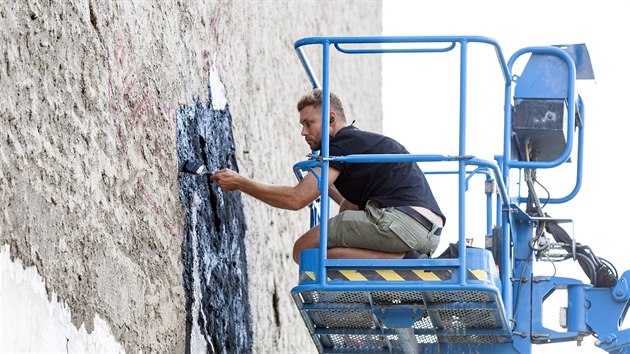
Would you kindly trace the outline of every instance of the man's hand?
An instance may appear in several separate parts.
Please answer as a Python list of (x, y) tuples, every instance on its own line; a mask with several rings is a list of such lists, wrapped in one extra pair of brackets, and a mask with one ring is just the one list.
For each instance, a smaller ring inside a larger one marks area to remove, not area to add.
[(208, 176), (210, 180), (218, 183), (221, 189), (226, 191), (230, 191), (239, 190), (240, 186), (239, 182), (242, 177), (236, 172), (226, 168), (224, 168)]

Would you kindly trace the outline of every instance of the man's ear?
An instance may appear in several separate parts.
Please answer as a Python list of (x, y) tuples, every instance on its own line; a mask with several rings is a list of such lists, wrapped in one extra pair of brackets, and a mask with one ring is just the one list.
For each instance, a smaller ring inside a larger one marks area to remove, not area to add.
[(335, 121), (336, 117), (336, 113), (331, 111), (330, 113), (329, 120), (329, 124), (333, 124)]

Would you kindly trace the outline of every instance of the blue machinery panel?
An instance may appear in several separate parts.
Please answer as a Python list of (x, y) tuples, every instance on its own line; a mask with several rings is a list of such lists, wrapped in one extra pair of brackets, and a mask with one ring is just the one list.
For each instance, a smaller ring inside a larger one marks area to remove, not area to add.
[[(301, 256), (299, 283), (291, 292), (319, 353), (363, 352), (380, 353), (531, 353), (533, 344), (580, 340), (586, 335), (596, 335), (598, 348), (611, 353), (629, 353), (629, 331), (619, 329), (628, 308), (630, 272), (624, 272), (613, 288), (598, 288), (573, 279), (534, 276), (532, 264), (537, 258), (531, 244), (535, 231), (550, 219), (532, 215), (522, 208), (529, 198), (507, 189), (511, 170), (549, 169), (569, 161), (573, 148), (577, 146), (575, 186), (566, 196), (548, 196), (544, 203), (560, 204), (570, 201), (579, 191), (582, 177), (583, 125), (583, 103), (574, 88), (576, 79), (594, 77), (585, 44), (523, 48), (506, 61), (498, 43), (490, 38), (475, 36), (408, 36), (403, 37), (314, 37), (297, 40), (295, 49), (312, 85), (325, 91), (322, 109), (322, 147), (311, 159), (297, 163), (293, 168), (297, 178), (317, 167), (322, 169), (318, 178), (322, 198), (311, 206), (311, 227), (320, 224), (321, 249), (305, 250)], [(344, 54), (421, 53), (441, 53), (454, 52), (459, 54), (459, 150), (451, 155), (365, 155), (329, 156), (329, 127), (326, 123), (329, 112), (331, 49)], [(460, 250), (458, 258), (409, 260), (346, 260), (326, 258), (327, 221), (330, 212), (327, 184), (330, 160), (354, 163), (406, 161), (413, 162), (445, 162), (456, 167), (454, 171), (430, 171), (436, 174), (456, 174), (458, 178), (458, 246)], [(466, 151), (466, 116), (468, 48), (470, 44), (487, 45), (494, 48), (505, 85), (503, 154), (491, 161), (476, 158)], [(493, 237), (487, 249), (465, 247), (465, 200), (468, 180), (475, 174), (486, 175), (486, 219), (488, 234)], [(542, 303), (557, 289), (567, 290), (566, 332), (557, 332), (542, 325)], [(321, 79), (313, 69), (303, 48), (313, 46), (321, 49)], [(526, 56), (530, 58), (521, 76), (511, 75), (515, 60)]]

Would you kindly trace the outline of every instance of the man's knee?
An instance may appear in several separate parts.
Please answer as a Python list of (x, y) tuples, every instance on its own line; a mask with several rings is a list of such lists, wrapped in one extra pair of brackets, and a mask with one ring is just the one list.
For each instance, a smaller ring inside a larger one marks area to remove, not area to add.
[(305, 249), (312, 248), (319, 248), (319, 226), (316, 227), (308, 231), (303, 235), (294, 243), (293, 252), (293, 258), (295, 262), (299, 264), (299, 259), (301, 251)]
[(301, 246), (299, 244), (299, 239), (294, 243), (293, 250), (293, 259), (295, 263), (299, 264), (299, 256), (302, 250)]

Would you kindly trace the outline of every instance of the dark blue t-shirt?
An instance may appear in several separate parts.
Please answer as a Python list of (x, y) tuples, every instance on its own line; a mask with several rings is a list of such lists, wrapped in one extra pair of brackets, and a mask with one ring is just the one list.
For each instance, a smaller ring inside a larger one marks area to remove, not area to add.
[[(330, 167), (337, 169), (341, 172), (334, 184), (337, 189), (345, 199), (358, 206), (363, 211), (368, 200), (373, 200), (379, 203), (380, 207), (407, 206), (417, 206), (426, 208), (441, 216), (445, 224), (445, 219), (434, 197), (426, 178), (417, 163), (411, 162), (387, 163), (344, 163), (330, 160)], [(360, 154), (409, 154), (406, 148), (392, 138), (376, 133), (361, 130), (351, 125), (340, 129), (335, 136), (330, 138), (329, 151), (329, 156), (342, 156)]]

